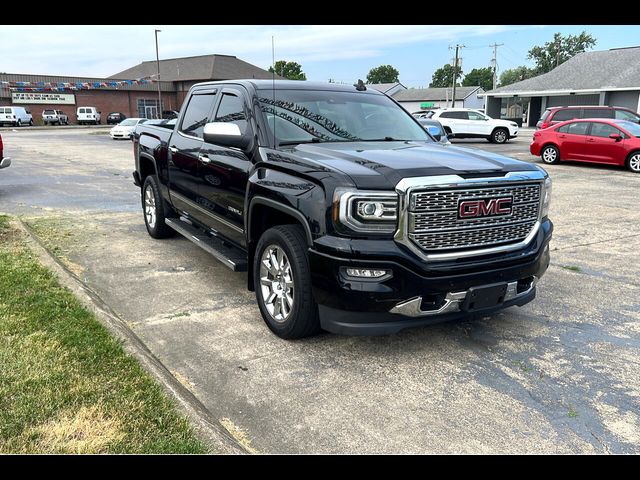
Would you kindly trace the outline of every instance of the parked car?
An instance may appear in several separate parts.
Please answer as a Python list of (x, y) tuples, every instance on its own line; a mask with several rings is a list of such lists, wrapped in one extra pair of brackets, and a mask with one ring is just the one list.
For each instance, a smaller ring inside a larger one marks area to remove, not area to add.
[(0, 169), (6, 168), (10, 166), (11, 164), (11, 159), (8, 157), (4, 157), (3, 148), (3, 142), (1, 134), (0, 137)]
[(418, 122), (424, 127), (427, 132), (439, 142), (443, 144), (450, 144), (449, 138), (442, 125), (438, 120), (425, 118), (418, 118)]
[(96, 107), (79, 107), (77, 110), (77, 121), (79, 125), (86, 124), (93, 124), (97, 125), (100, 124), (101, 118), (101, 112), (97, 111)]
[(43, 123), (46, 125), (49, 124), (56, 124), (60, 125), (64, 124), (67, 125), (69, 124), (68, 117), (63, 111), (57, 110), (48, 109), (43, 111), (42, 114)]
[(418, 119), (423, 118), (428, 118), (429, 113), (430, 113), (434, 110), (430, 109), (428, 110), (423, 110), (412, 112), (411, 115)]
[(234, 271), (247, 271), (247, 287), (256, 293), (256, 303), (265, 323), (277, 336), (290, 339), (312, 335), (321, 329), (343, 334), (389, 334), (408, 328), (529, 303), (536, 297), (536, 282), (549, 267), (549, 247), (553, 226), (548, 217), (551, 181), (542, 167), (488, 152), (443, 146), (434, 141), (406, 110), (381, 92), (361, 86), (279, 80), (232, 80), (192, 85), (173, 131), (154, 125), (139, 125), (133, 138), (134, 182), (140, 189), (143, 220), (151, 238), (166, 238), (178, 231)]
[(145, 123), (148, 119), (140, 118), (129, 118), (124, 120), (110, 130), (110, 135), (112, 139), (130, 139), (138, 124)]
[(553, 107), (547, 108), (535, 126), (539, 129), (544, 129), (562, 122), (574, 119), (591, 118), (605, 118), (623, 120), (628, 120), (633, 122), (640, 123), (640, 115), (632, 110), (623, 107), (609, 106), (563, 106), (559, 107)]
[(166, 110), (162, 112), (162, 119), (174, 119), (178, 117), (179, 114), (180, 113), (174, 110)]
[(127, 118), (123, 113), (119, 112), (113, 112), (108, 114), (106, 122), (109, 125), (116, 125), (120, 123)]
[(574, 160), (586, 162), (618, 165), (625, 166), (633, 172), (640, 173), (640, 125), (634, 122), (625, 120), (591, 119), (582, 119), (563, 122), (549, 128), (535, 131), (530, 148), (531, 155), (540, 156), (543, 162), (547, 164), (555, 164), (562, 160)]
[(477, 110), (465, 108), (445, 108), (441, 109), (437, 109), (428, 114), (428, 118), (436, 119), (443, 125), (447, 133), (451, 134), (456, 138), (484, 138), (491, 142), (501, 144), (517, 136), (519, 128), (517, 123), (508, 120), (494, 119), (482, 113)]
[(33, 119), (30, 111), (27, 110), (23, 107), (0, 107), (0, 125), (5, 125), (7, 124), (18, 127), (25, 125), (33, 126)]

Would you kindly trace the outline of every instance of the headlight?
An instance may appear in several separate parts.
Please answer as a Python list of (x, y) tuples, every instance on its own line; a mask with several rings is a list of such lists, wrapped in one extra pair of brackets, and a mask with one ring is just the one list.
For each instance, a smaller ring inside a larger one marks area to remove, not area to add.
[(542, 201), (541, 218), (548, 216), (551, 198), (552, 188), (552, 183), (551, 178), (547, 176), (545, 179), (542, 191)]
[(333, 202), (333, 218), (335, 223), (357, 232), (370, 233), (392, 233), (396, 230), (398, 213), (398, 195), (394, 192), (366, 191), (353, 189), (339, 188), (335, 190)]

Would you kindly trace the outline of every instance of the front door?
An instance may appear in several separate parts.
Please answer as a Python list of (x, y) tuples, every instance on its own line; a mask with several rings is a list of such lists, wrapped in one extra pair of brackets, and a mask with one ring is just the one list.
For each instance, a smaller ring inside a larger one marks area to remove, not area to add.
[(467, 121), (469, 133), (476, 135), (491, 135), (491, 129), (487, 117), (477, 112), (469, 111), (467, 112), (469, 120)]
[[(624, 135), (620, 130), (613, 126), (605, 123), (596, 122), (592, 122), (590, 131), (586, 138), (586, 156), (583, 160), (623, 165), (626, 158)], [(608, 137), (612, 134), (619, 134), (624, 140), (616, 140)]]
[[(207, 143), (204, 143), (200, 153), (199, 176), (199, 203), (205, 206), (209, 211), (213, 221), (212, 228), (228, 239), (241, 246), (246, 246), (244, 232), (244, 210), (245, 196), (249, 173), (252, 163), (242, 150)], [(250, 127), (247, 121), (247, 113), (248, 109), (245, 95), (242, 90), (234, 88), (224, 88), (221, 92), (216, 112), (213, 119), (214, 122), (231, 122), (237, 124), (243, 133)]]
[(204, 125), (209, 121), (215, 99), (215, 91), (207, 91), (203, 93), (195, 92), (191, 97), (183, 118), (177, 128), (171, 136), (168, 147), (169, 183), (169, 190), (172, 203), (182, 213), (206, 225), (206, 217), (198, 206), (198, 181), (199, 155), (203, 142), (203, 135)]
[(564, 160), (581, 160), (585, 158), (586, 142), (586, 134), (589, 126), (589, 122), (573, 122), (558, 128), (556, 131), (561, 158)]

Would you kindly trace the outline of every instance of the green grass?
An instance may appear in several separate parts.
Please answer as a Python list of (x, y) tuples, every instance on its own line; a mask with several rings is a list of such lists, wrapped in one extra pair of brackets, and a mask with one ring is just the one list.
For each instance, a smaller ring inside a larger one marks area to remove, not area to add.
[(134, 358), (124, 352), (122, 346), (68, 290), (60, 286), (52, 273), (40, 265), (17, 231), (11, 230), (7, 216), (0, 216), (0, 453), (103, 453), (202, 453), (208, 450), (195, 436), (186, 418), (178, 413), (174, 405)]
[(578, 417), (578, 413), (572, 406), (567, 413), (568, 417), (573, 418), (574, 418)]
[(582, 271), (582, 270), (579, 266), (569, 265), (560, 265), (561, 268), (578, 273)]

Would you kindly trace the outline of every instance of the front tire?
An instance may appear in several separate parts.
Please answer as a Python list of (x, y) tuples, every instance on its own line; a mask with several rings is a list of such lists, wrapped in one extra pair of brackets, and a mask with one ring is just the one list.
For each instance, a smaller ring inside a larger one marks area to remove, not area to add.
[(16, 123), (17, 128), (18, 127), (21, 127), (22, 125), (21, 119), (20, 121), (19, 119)]
[(141, 192), (141, 199), (145, 224), (148, 232), (151, 237), (159, 239), (171, 237), (175, 234), (175, 231), (165, 224), (165, 220), (170, 214), (169, 207), (162, 198), (159, 187), (159, 182), (156, 175), (151, 175), (145, 178)]
[(506, 143), (509, 137), (509, 134), (507, 130), (502, 128), (497, 128), (492, 132), (491, 137), (491, 141), (494, 143), (498, 144), (502, 144)]
[(631, 171), (635, 173), (640, 173), (640, 152), (632, 152), (627, 159), (626, 164), (627, 168)]
[(547, 164), (557, 164), (560, 160), (560, 153), (557, 147), (553, 145), (548, 145), (544, 147), (540, 153), (540, 156), (543, 162)]
[(264, 232), (257, 244), (254, 260), (254, 283), (257, 300), (263, 319), (271, 331), (283, 339), (296, 339), (314, 335), (320, 331), (318, 308), (312, 294), (310, 269), (307, 254), (307, 243), (303, 229), (298, 225), (282, 225), (271, 228)]

